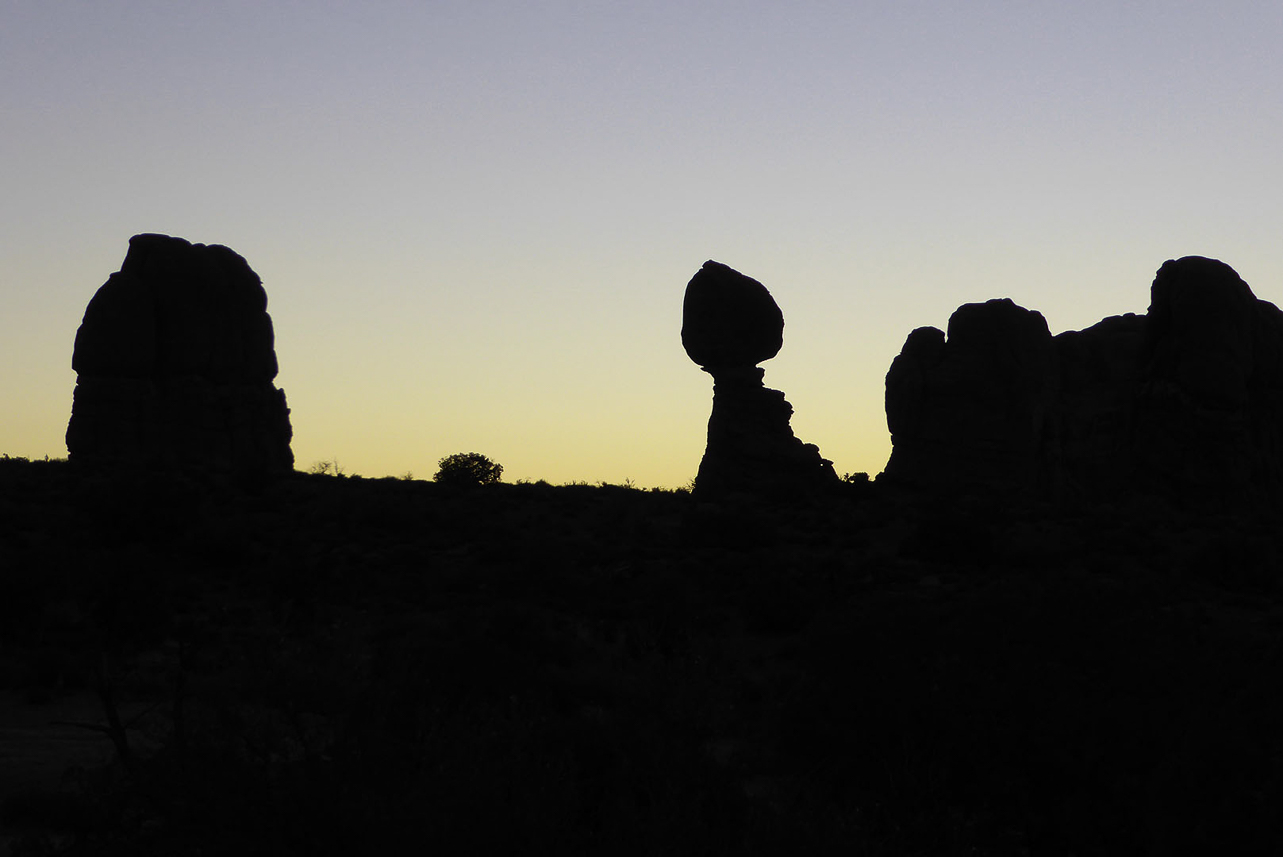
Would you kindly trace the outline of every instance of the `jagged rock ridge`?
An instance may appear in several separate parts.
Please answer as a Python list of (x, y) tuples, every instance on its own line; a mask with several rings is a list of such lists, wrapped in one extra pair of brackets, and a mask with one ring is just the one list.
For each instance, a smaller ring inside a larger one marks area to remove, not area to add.
[(144, 233), (131, 238), (124, 263), (92, 297), (74, 341), (73, 367), (78, 374), (66, 440), (71, 460), (86, 463), (122, 462), (169, 466), (194, 466), (250, 476), (292, 470), (291, 429), (284, 392), (272, 384), (278, 370), (272, 325), (261, 280), (242, 257), (225, 246), (194, 244), (180, 238)]
[(885, 473), (889, 480), (927, 487), (982, 488), (1060, 496), (1105, 497), (1129, 491), (1217, 501), (1280, 496), (1283, 491), (1283, 311), (1256, 297), (1232, 268), (1220, 261), (1192, 256), (1164, 263), (1153, 282), (1148, 313), (1110, 317), (1084, 330), (1051, 336), (1042, 316), (1004, 299), (963, 306), (950, 318), (948, 336), (933, 327), (913, 330), (886, 377), (886, 410), (894, 448)]

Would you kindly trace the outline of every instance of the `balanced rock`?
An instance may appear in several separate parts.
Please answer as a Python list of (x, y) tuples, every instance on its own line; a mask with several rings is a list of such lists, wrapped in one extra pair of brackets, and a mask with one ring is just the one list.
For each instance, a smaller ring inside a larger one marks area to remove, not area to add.
[(124, 263), (92, 297), (76, 336), (72, 365), (78, 376), (66, 439), (70, 458), (85, 463), (118, 462), (202, 468), (258, 476), (292, 470), (291, 431), (284, 392), (272, 384), (278, 370), (272, 325), (261, 280), (242, 257), (225, 246), (196, 244), (165, 235), (145, 234), (132, 237)]
[(1004, 300), (963, 306), (950, 321), (948, 337), (931, 327), (912, 332), (887, 375), (886, 408), (894, 449), (885, 473), (890, 480), (922, 486), (1031, 491), (1049, 496), (1108, 498), (1130, 490), (1182, 500), (1221, 501), (1283, 497), (1283, 311), (1257, 298), (1228, 264), (1198, 256), (1165, 262), (1154, 278), (1148, 314), (1110, 317), (1087, 329), (1050, 336), (1041, 316)]
[(755, 365), (776, 355), (782, 346), (783, 316), (764, 285), (718, 262), (708, 261), (688, 284), (684, 300), (682, 338), (687, 354), (714, 378), (714, 401), (708, 427), (707, 446), (695, 481), (695, 494), (706, 499), (738, 494), (784, 500), (831, 487), (839, 482), (830, 461), (822, 458), (816, 445), (805, 444), (794, 435), (789, 422), (793, 411), (782, 392), (764, 388), (763, 371)]

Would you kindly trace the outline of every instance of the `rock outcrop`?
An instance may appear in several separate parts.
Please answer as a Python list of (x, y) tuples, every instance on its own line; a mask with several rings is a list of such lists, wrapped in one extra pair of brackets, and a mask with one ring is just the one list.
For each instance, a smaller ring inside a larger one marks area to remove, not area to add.
[(1183, 500), (1283, 499), (1283, 311), (1257, 298), (1229, 265), (1199, 256), (1165, 262), (1153, 282), (1148, 314), (1111, 317), (1085, 330), (1051, 336), (1041, 316), (1005, 300), (962, 306), (950, 320), (948, 337), (932, 327), (913, 330), (887, 376), (886, 409), (894, 447), (885, 477), (910, 485), (1031, 492), (1047, 496), (1104, 498), (1133, 490)]
[(961, 306), (949, 320), (948, 335), (930, 327), (913, 330), (887, 376), (887, 417), (895, 448), (886, 472), (912, 482), (929, 482), (946, 472), (954, 482), (986, 481), (1002, 485), (1023, 485), (1037, 478), (1043, 427), (1054, 401), (1057, 383), (1052, 339), (1044, 318), (1005, 299)]
[(688, 284), (684, 298), (682, 340), (689, 357), (714, 377), (714, 397), (706, 450), (695, 481), (695, 496), (707, 498), (736, 494), (785, 499), (825, 489), (839, 483), (831, 463), (821, 457), (817, 446), (804, 443), (792, 433), (790, 422), (793, 410), (781, 392), (763, 387), (764, 371), (755, 365), (776, 355), (782, 346), (783, 315), (763, 284), (719, 263), (708, 260)]
[(86, 463), (121, 463), (214, 470), (254, 478), (292, 470), (291, 429), (284, 392), (272, 384), (278, 370), (273, 329), (261, 280), (242, 257), (225, 246), (196, 244), (166, 235), (145, 234), (132, 237), (124, 263), (92, 297), (76, 336), (72, 365), (78, 376), (66, 439), (71, 461)]

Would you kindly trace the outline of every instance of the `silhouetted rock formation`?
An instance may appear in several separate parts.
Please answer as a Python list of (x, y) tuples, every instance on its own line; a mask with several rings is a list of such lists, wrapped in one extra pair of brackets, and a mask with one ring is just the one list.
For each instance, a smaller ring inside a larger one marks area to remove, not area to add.
[(1104, 496), (1134, 490), (1176, 498), (1221, 501), (1283, 494), (1283, 311), (1256, 297), (1229, 265), (1197, 256), (1164, 263), (1154, 280), (1148, 314), (1111, 317), (1087, 329), (1051, 336), (1041, 315), (1004, 300), (962, 306), (950, 319), (948, 337), (932, 327), (913, 330), (887, 375), (886, 408), (894, 449), (885, 474), (890, 479), (923, 486), (1017, 490), (1064, 496)]
[(951, 481), (996, 483), (1006, 487), (1027, 484), (1037, 477), (1042, 426), (1054, 401), (1056, 384), (1055, 353), (1045, 318), (1004, 299), (961, 306), (949, 320), (948, 336), (929, 326), (913, 330), (887, 376), (886, 410), (895, 448), (887, 472), (910, 482), (929, 482), (946, 473)]
[(718, 262), (707, 261), (688, 284), (684, 298), (682, 340), (689, 357), (714, 377), (714, 402), (708, 428), (707, 447), (696, 478), (695, 494), (704, 498), (740, 493), (777, 498), (790, 497), (838, 484), (831, 462), (821, 457), (817, 447), (795, 438), (789, 423), (793, 410), (781, 392), (763, 387), (764, 371), (755, 365), (776, 355), (782, 346), (783, 315), (764, 285)]
[(70, 460), (87, 463), (117, 462), (204, 468), (251, 476), (292, 470), (291, 431), (284, 392), (272, 385), (278, 370), (272, 325), (261, 281), (243, 258), (225, 246), (194, 244), (167, 235), (134, 235), (120, 271), (112, 275), (90, 301), (75, 340), (73, 368), (79, 374), (66, 438)]
[(750, 367), (775, 357), (781, 348), (784, 323), (782, 313), (772, 296), (761, 283), (738, 272), (723, 264), (709, 260), (689, 282), (684, 296), (682, 338), (683, 346), (692, 360), (710, 372), (723, 368)]

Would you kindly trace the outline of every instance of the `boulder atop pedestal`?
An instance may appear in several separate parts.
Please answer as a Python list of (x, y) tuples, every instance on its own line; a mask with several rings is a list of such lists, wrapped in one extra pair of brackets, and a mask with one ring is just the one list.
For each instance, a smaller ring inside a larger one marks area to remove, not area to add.
[(263, 475), (292, 469), (291, 432), (284, 394), (272, 384), (278, 370), (273, 329), (261, 280), (242, 257), (225, 246), (196, 244), (166, 235), (145, 234), (132, 237), (124, 263), (92, 297), (76, 336), (72, 364), (78, 376), (67, 440), (70, 459), (81, 463), (122, 462), (178, 467), (195, 466), (247, 475)]
[(719, 263), (708, 260), (688, 284), (684, 299), (682, 341), (688, 355), (714, 377), (713, 410), (708, 424), (707, 445), (695, 482), (695, 495), (708, 500), (737, 495), (785, 501), (832, 488), (839, 482), (830, 462), (820, 456), (818, 448), (795, 437), (789, 424), (793, 410), (781, 392), (764, 388), (762, 370), (755, 365), (776, 355), (782, 346), (783, 314), (763, 284)]
[(781, 310), (764, 285), (722, 264), (711, 260), (705, 263), (687, 285), (683, 307), (682, 342), (690, 358), (699, 365), (711, 370), (727, 367), (752, 367), (775, 356), (782, 346), (783, 319)]

